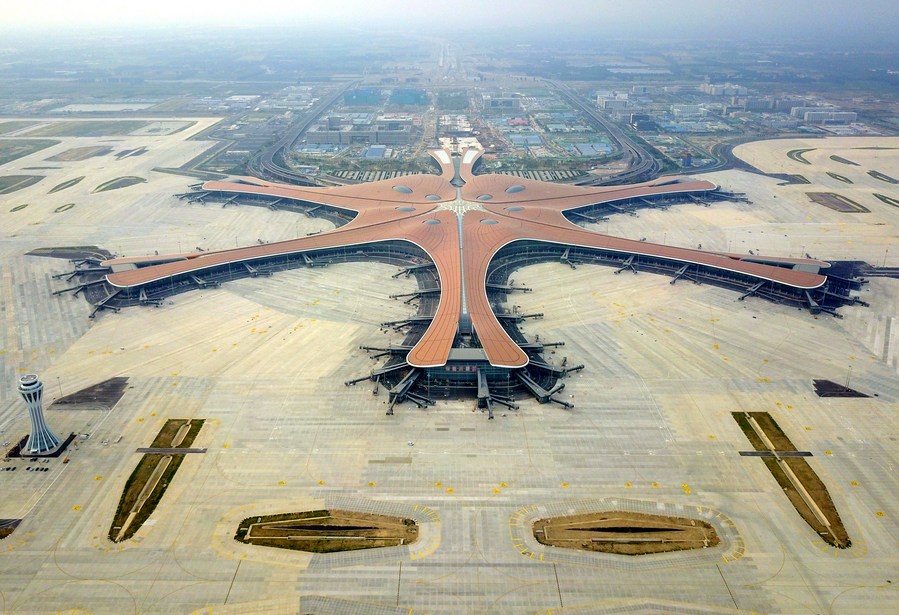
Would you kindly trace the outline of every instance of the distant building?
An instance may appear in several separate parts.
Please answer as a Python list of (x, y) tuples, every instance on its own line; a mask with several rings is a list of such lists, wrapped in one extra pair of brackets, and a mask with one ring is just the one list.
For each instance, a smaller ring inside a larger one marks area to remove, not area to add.
[(774, 100), (774, 111), (785, 113), (790, 113), (792, 108), (807, 105), (808, 101), (796, 98), (782, 98)]
[(378, 105), (381, 101), (382, 96), (380, 90), (376, 89), (354, 89), (345, 93), (343, 97), (344, 104), (351, 106), (369, 106)]
[(610, 92), (606, 91), (597, 93), (597, 105), (600, 109), (607, 110), (622, 110), (628, 108), (628, 94), (626, 93), (615, 91)]
[(696, 117), (700, 116), (702, 112), (702, 108), (700, 105), (686, 104), (675, 104), (670, 106), (670, 110), (673, 115), (680, 118), (687, 117)]
[(791, 117), (797, 118), (803, 121), (813, 123), (851, 123), (857, 120), (857, 112), (843, 111), (833, 106), (823, 106), (799, 106), (791, 108), (790, 113)]
[(660, 128), (649, 114), (630, 114), (629, 119), (629, 124), (636, 130), (642, 132), (657, 132)]
[(628, 108), (628, 100), (616, 98), (611, 99), (607, 98), (599, 98), (598, 103), (601, 110), (622, 110)]
[(389, 100), (390, 103), (398, 105), (417, 106), (423, 106), (428, 104), (428, 98), (427, 94), (424, 90), (408, 88), (397, 88), (392, 91)]
[(857, 112), (835, 111), (806, 111), (802, 117), (803, 121), (811, 123), (828, 124), (845, 124), (857, 121)]
[(714, 96), (742, 96), (748, 93), (747, 87), (729, 83), (723, 84), (718, 84), (702, 83), (699, 88), (701, 92)]
[(439, 131), (441, 135), (460, 137), (468, 137), (472, 136), (472, 125), (466, 115), (442, 115), (439, 119)]
[(774, 106), (774, 102), (772, 99), (755, 97), (748, 97), (739, 102), (733, 101), (736, 104), (742, 104), (742, 107), (747, 111), (760, 112), (773, 110)]
[(521, 99), (518, 97), (495, 97), (485, 96), (484, 98), (485, 108), (495, 110), (519, 110), (521, 107)]
[(814, 106), (809, 106), (805, 105), (803, 106), (798, 106), (790, 108), (790, 116), (798, 118), (803, 119), (805, 113), (810, 112), (814, 112), (822, 110), (822, 107)]

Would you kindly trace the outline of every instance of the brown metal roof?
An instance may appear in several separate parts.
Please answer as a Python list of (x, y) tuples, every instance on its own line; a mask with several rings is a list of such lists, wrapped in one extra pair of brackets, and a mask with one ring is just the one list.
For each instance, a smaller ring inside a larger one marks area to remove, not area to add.
[[(491, 364), (508, 367), (522, 367), (528, 363), (528, 357), (507, 334), (495, 316), (488, 301), (485, 282), (488, 265), (498, 250), (514, 241), (531, 240), (617, 251), (622, 253), (668, 258), (686, 264), (698, 264), (746, 274), (800, 288), (816, 288), (826, 280), (824, 276), (800, 271), (738, 260), (719, 254), (617, 238), (590, 232), (575, 226), (568, 228), (537, 223), (525, 219), (482, 211), (467, 211), (463, 219), (463, 240), (465, 248), (465, 283), (467, 299), (473, 327), (477, 332)], [(490, 219), (493, 223), (483, 224)]]
[[(460, 175), (466, 183), (459, 191), (463, 199), (479, 203), (483, 209), (466, 211), (460, 226), (454, 212), (440, 209), (438, 204), (456, 199), (457, 191), (449, 182), (455, 175), (451, 154), (442, 150), (431, 153), (441, 168), (441, 175), (415, 175), (365, 184), (327, 188), (288, 186), (245, 177), (231, 182), (205, 182), (203, 190), (282, 197), (338, 207), (358, 213), (351, 222), (328, 233), (280, 242), (221, 251), (175, 255), (172, 261), (109, 274), (106, 279), (116, 287), (135, 287), (189, 272), (199, 276), (206, 269), (224, 264), (246, 262), (265, 257), (393, 240), (406, 240), (421, 247), (435, 263), (440, 281), (441, 299), (432, 323), (406, 360), (418, 368), (445, 364), (458, 329), (463, 285), (472, 324), (491, 364), (510, 368), (526, 366), (529, 358), (505, 332), (488, 304), (485, 282), (487, 269), (496, 252), (513, 241), (532, 240), (660, 257), (740, 273), (802, 289), (816, 288), (824, 283), (826, 276), (742, 260), (749, 257), (707, 252), (622, 239), (591, 232), (569, 222), (561, 213), (573, 208), (622, 199), (676, 192), (699, 192), (716, 189), (714, 184), (701, 180), (662, 179), (629, 186), (605, 187), (581, 187), (546, 183), (503, 175), (474, 176), (470, 170), (481, 153), (471, 150), (460, 153)], [(107, 260), (106, 265), (159, 261), (163, 256)], [(782, 259), (785, 263), (827, 264), (807, 259)], [(464, 273), (460, 251), (460, 238), (464, 246)]]

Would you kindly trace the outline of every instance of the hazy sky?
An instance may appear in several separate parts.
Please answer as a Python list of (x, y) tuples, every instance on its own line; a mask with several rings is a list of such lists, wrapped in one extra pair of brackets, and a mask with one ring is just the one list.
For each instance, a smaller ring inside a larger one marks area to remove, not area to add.
[(207, 23), (238, 25), (257, 23), (323, 25), (357, 27), (413, 24), (434, 33), (463, 27), (478, 30), (525, 28), (580, 31), (595, 30), (598, 35), (638, 36), (666, 32), (673, 38), (708, 35), (713, 38), (769, 36), (806, 37), (816, 33), (844, 38), (895, 37), (899, 22), (895, 0), (633, 0), (217, 0), (213, 1), (179, 0), (0, 0), (0, 19), (4, 27), (75, 28), (147, 24), (164, 25)]

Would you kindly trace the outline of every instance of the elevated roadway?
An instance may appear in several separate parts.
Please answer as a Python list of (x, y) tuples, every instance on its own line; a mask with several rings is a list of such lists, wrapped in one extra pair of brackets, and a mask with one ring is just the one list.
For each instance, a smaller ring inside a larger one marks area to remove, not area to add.
[(601, 115), (589, 102), (585, 101), (568, 87), (555, 81), (547, 81), (557, 90), (573, 105), (602, 127), (609, 135), (614, 144), (627, 156), (630, 162), (629, 167), (626, 171), (586, 182), (595, 185), (606, 185), (630, 183), (653, 178), (660, 172), (661, 166), (650, 153), (625, 134), (620, 128)]

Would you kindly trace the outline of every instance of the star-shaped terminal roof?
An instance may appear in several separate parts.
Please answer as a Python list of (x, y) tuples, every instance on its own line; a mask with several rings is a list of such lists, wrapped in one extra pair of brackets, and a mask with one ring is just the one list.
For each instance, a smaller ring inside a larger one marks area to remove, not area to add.
[[(703, 180), (664, 178), (639, 184), (611, 187), (587, 187), (555, 184), (502, 175), (473, 175), (472, 168), (482, 152), (472, 149), (454, 155), (444, 149), (430, 152), (441, 168), (441, 175), (416, 175), (370, 183), (327, 188), (293, 186), (244, 177), (229, 181), (204, 182), (203, 191), (239, 195), (276, 197), (337, 208), (355, 214), (350, 222), (330, 232), (287, 241), (219, 251), (175, 255), (113, 259), (103, 264), (118, 270), (106, 276), (111, 286), (131, 290), (163, 280), (191, 275), (233, 263), (249, 264), (275, 256), (389, 241), (407, 241), (419, 247), (433, 260), (440, 281), (440, 302), (428, 329), (406, 357), (411, 366), (423, 368), (445, 365), (460, 327), (460, 320), (466, 313), (491, 365), (518, 369), (528, 364), (528, 356), (501, 326), (488, 301), (486, 281), (489, 263), (501, 248), (518, 241), (536, 241), (660, 259), (677, 263), (715, 269), (763, 282), (771, 282), (802, 291), (823, 286), (827, 277), (807, 270), (756, 262), (745, 256), (688, 249), (623, 239), (589, 231), (570, 222), (562, 212), (614, 201), (681, 193), (700, 194), (718, 189), (714, 183)], [(827, 267), (825, 262), (802, 259), (782, 259), (785, 264)]]

